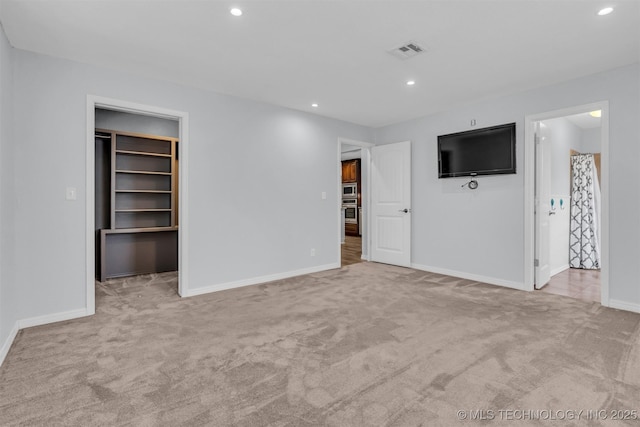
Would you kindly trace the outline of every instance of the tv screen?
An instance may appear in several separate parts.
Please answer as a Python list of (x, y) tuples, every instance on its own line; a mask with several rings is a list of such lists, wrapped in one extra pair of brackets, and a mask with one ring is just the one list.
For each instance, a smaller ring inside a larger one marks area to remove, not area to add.
[(502, 125), (452, 134), (438, 136), (438, 150), (439, 178), (481, 175), (506, 174), (516, 174), (515, 131), (515, 123)]

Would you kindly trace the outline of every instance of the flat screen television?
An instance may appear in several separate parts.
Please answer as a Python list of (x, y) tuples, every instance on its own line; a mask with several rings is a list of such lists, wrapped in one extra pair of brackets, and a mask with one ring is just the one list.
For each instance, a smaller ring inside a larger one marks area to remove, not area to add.
[(438, 154), (439, 178), (444, 178), (466, 176), (504, 174), (516, 174), (516, 123), (502, 125), (445, 135), (438, 136)]

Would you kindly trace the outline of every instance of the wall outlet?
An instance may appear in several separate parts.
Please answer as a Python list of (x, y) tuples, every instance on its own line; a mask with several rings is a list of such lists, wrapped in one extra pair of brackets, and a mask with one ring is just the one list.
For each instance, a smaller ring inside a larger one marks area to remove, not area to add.
[(475, 126), (476, 124), (476, 119), (471, 119), (470, 124), (471, 126)]
[(66, 200), (76, 200), (77, 198), (77, 192), (75, 187), (67, 187), (66, 190), (66, 194), (65, 196)]
[(316, 255), (316, 251), (315, 248), (311, 248), (310, 251), (310, 256), (313, 257)]

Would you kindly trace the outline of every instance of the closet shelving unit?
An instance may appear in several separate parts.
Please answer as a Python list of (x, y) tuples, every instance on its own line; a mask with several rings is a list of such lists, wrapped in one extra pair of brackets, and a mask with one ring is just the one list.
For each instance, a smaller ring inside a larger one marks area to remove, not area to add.
[(177, 270), (177, 242), (178, 220), (177, 185), (178, 169), (177, 149), (178, 139), (173, 138), (103, 129), (96, 129), (96, 137), (111, 139), (110, 149), (109, 227), (100, 229), (100, 281), (114, 277)]

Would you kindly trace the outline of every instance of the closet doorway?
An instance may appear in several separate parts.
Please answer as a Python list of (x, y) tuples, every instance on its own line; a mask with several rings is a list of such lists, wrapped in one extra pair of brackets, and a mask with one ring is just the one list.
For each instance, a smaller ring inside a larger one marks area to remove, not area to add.
[[(111, 280), (127, 277), (127, 286), (144, 286), (148, 281), (159, 282), (161, 278), (177, 287), (178, 255), (178, 211), (179, 135), (179, 122), (175, 120), (96, 108), (95, 113), (95, 183), (96, 279), (103, 283), (109, 281), (115, 285), (124, 282)], [(173, 272), (173, 274), (161, 276), (149, 276), (149, 274)]]
[(599, 103), (558, 112), (553, 112), (530, 123), (534, 134), (535, 151), (534, 156), (535, 171), (534, 192), (534, 237), (533, 264), (535, 290), (608, 305), (608, 285), (606, 269), (608, 259), (607, 236), (607, 167), (608, 139), (607, 125), (608, 113), (606, 103)]
[[(185, 271), (186, 267), (186, 182), (187, 114), (121, 101), (89, 96), (87, 107), (87, 310), (95, 314), (95, 293), (97, 282), (154, 273), (153, 280), (160, 281), (164, 280), (182, 296), (188, 295)], [(128, 285), (133, 285), (136, 279), (124, 279)]]

